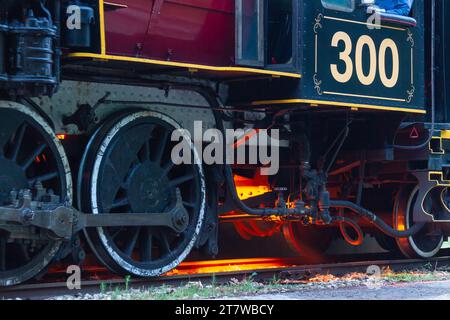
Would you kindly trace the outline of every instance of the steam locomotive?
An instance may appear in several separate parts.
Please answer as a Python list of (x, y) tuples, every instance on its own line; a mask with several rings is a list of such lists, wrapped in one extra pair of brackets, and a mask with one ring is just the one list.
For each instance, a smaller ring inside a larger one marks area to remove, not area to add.
[[(159, 276), (180, 264), (195, 249), (213, 256), (218, 253), (219, 223), (231, 223), (243, 238), (266, 237), (278, 232), (298, 254), (324, 251), (333, 238), (341, 237), (354, 246), (360, 245), (365, 235), (372, 235), (384, 249), (410, 257), (430, 258), (437, 254), (450, 231), (449, 180), (450, 127), (447, 78), (450, 10), (445, 1), (416, 0), (408, 17), (373, 9), (374, 1), (339, 0), (1, 0), (0, 11), (0, 286), (16, 285), (43, 273), (52, 262), (70, 257), (81, 264), (88, 246), (102, 264), (117, 273), (145, 277)], [(201, 150), (189, 142), (187, 152), (196, 162), (173, 164), (172, 151), (178, 142), (172, 140), (172, 131), (185, 128), (184, 140), (190, 141), (195, 122), (201, 121), (203, 129), (245, 129), (232, 145), (249, 150), (252, 139), (248, 133), (277, 128), (280, 137), (271, 137), (270, 143), (279, 146), (280, 160), (277, 174), (265, 176), (260, 171), (267, 163), (201, 163)]]

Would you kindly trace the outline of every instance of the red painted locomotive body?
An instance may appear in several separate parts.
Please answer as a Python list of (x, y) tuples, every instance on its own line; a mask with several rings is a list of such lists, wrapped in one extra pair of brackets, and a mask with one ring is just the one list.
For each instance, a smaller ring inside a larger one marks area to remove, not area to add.
[(117, 0), (113, 5), (105, 1), (105, 10), (106, 54), (119, 55), (152, 59), (223, 66), (228, 66), (234, 64), (234, 1), (196, 0)]

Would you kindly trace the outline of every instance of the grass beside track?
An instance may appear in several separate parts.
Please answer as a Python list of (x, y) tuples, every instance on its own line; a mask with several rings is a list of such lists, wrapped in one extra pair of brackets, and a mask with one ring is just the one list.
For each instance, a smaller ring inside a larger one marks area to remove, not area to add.
[(125, 285), (113, 287), (106, 283), (102, 283), (100, 293), (82, 295), (58, 297), (54, 299), (85, 299), (108, 300), (171, 300), (237, 298), (241, 296), (246, 296), (292, 292), (304, 290), (331, 289), (350, 287), (367, 286), (375, 288), (397, 283), (450, 280), (450, 269), (436, 269), (432, 266), (428, 266), (419, 270), (395, 272), (389, 269), (383, 269), (381, 274), (371, 275), (363, 273), (352, 273), (339, 277), (332, 275), (318, 275), (296, 279), (273, 279), (269, 281), (255, 281), (256, 274), (241, 280), (234, 278), (226, 283), (217, 283), (214, 277), (207, 282), (190, 282), (181, 286), (172, 286), (164, 285), (155, 287), (131, 289), (128, 284), (131, 279), (125, 279)]

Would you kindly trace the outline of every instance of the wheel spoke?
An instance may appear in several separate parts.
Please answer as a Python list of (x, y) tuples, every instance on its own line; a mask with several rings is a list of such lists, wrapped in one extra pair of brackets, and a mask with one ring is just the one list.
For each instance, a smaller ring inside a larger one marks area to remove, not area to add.
[(131, 165), (131, 163), (135, 160), (134, 156), (132, 161), (131, 157), (126, 160), (130, 166), (126, 167), (123, 164), (117, 167), (111, 162), (113, 161), (108, 161), (105, 166), (105, 171), (108, 171), (108, 174), (102, 175), (99, 181), (99, 185), (103, 186), (100, 191), (102, 195), (103, 202), (104, 208), (112, 208), (114, 205), (114, 203), (120, 189), (126, 187), (125, 181), (124, 181)]
[(128, 198), (122, 198), (120, 199), (116, 199), (111, 206), (111, 209), (114, 209), (126, 206), (130, 203), (129, 202)]
[(143, 149), (142, 147), (140, 158), (141, 162), (145, 162), (150, 160), (150, 142), (148, 139), (144, 144)]
[(25, 261), (27, 262), (31, 260), (30, 256), (26, 247), (24, 244), (21, 244), (21, 253), (24, 260)]
[(23, 118), (14, 116), (14, 117), (3, 116), (1, 117), (0, 118), (0, 126), (1, 130), (0, 135), (0, 154), (4, 154), (4, 149), (7, 143), (10, 142), (12, 136), (23, 122)]
[(14, 142), (14, 146), (11, 158), (14, 162), (17, 162), (17, 158), (22, 144), (27, 125), (25, 122), (20, 128), (17, 136)]
[(168, 163), (162, 168), (162, 172), (160, 176), (160, 178), (162, 178), (166, 177), (169, 173), (175, 166), (173, 162), (172, 161), (168, 161), (170, 162)]
[(23, 172), (24, 171), (26, 171), (39, 155), (47, 148), (47, 144), (46, 143), (42, 143), (44, 144), (39, 145), (31, 155), (22, 165)]
[(54, 171), (56, 172), (51, 172), (47, 174), (42, 175), (28, 180), (29, 184), (32, 185), (37, 182), (44, 182), (55, 178), (58, 177), (58, 172)]
[(113, 239), (114, 240), (124, 229), (125, 231), (124, 227), (119, 227), (118, 230), (116, 230), (113, 234), (112, 232), (111, 239)]
[(143, 230), (140, 249), (141, 259), (142, 262), (150, 262), (152, 259), (152, 257), (153, 235), (150, 228), (148, 227)]
[(133, 229), (133, 233), (132, 236), (126, 246), (124, 252), (127, 255), (131, 257), (131, 255), (135, 247), (140, 233), (141, 227), (138, 227)]
[(162, 160), (168, 141), (169, 137), (169, 131), (167, 130), (165, 130), (163, 136), (159, 139), (160, 143), (158, 147), (157, 151), (155, 155), (154, 162), (158, 164), (160, 164)]
[(102, 197), (104, 200), (104, 204), (106, 207), (110, 206), (124, 182), (133, 164), (140, 161), (138, 154), (145, 142), (150, 140), (152, 130), (149, 130), (154, 127), (145, 126), (133, 133), (124, 134), (115, 144), (113, 148), (105, 154), (106, 161), (104, 169), (105, 174), (101, 174), (101, 180), (99, 180), (99, 184), (106, 187), (102, 188)]
[(194, 175), (192, 174), (188, 174), (183, 176), (182, 176), (175, 179), (169, 182), (169, 188), (171, 188), (175, 187), (192, 180), (194, 179)]
[(164, 252), (168, 254), (171, 253), (170, 245), (166, 234), (162, 232), (160, 232), (160, 239), (162, 248)]
[(195, 208), (196, 204), (195, 202), (189, 202), (183, 201), (183, 205), (186, 207)]

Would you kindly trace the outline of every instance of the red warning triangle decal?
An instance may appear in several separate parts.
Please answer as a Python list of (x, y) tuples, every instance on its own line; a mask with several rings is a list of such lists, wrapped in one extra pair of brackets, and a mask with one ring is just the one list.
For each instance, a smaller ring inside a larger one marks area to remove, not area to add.
[(419, 137), (420, 136), (418, 131), (416, 127), (413, 127), (413, 128), (410, 134), (410, 138), (413, 139), (418, 139)]

